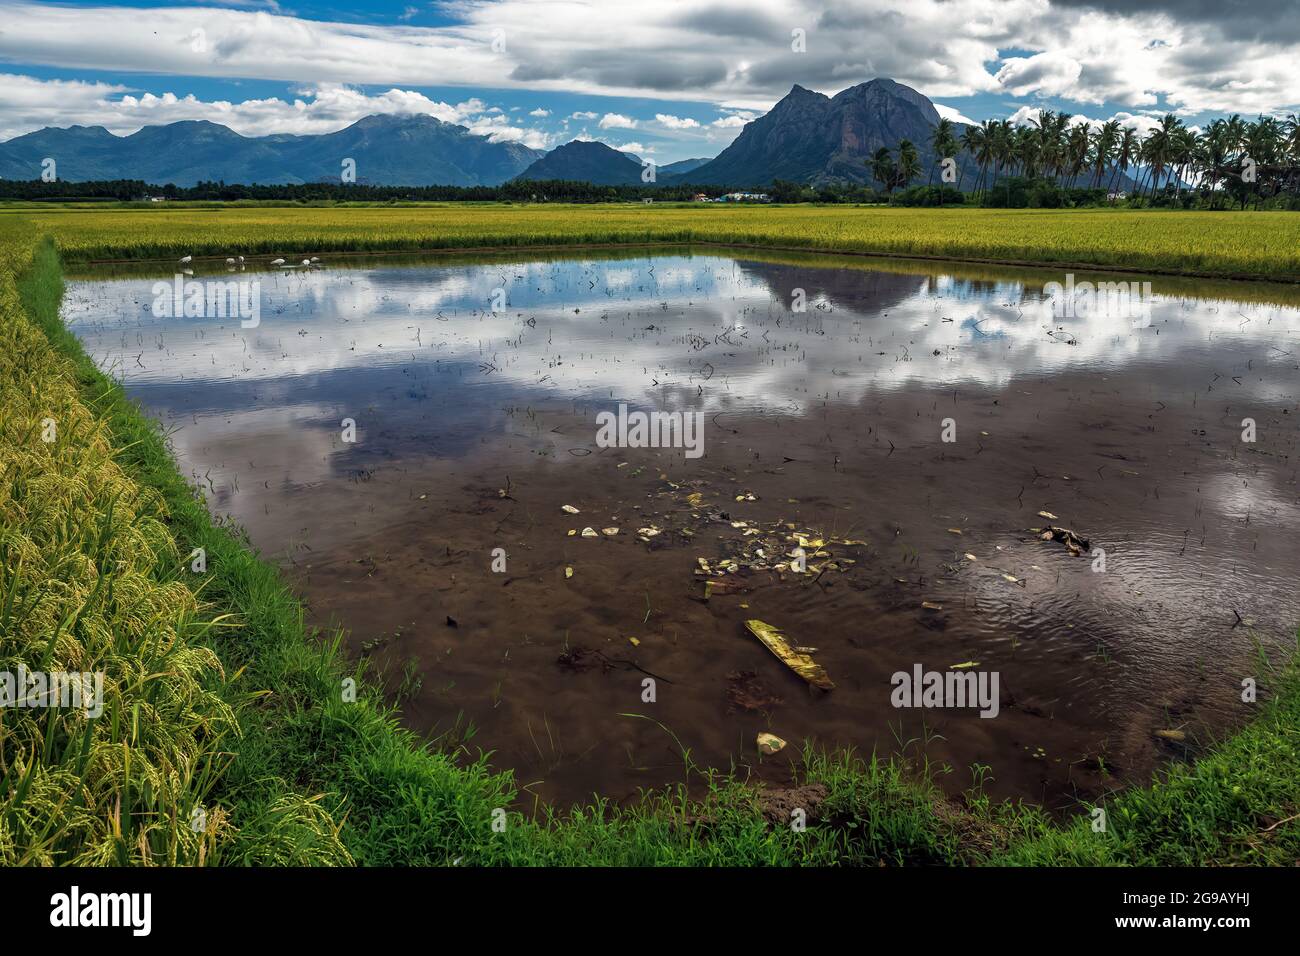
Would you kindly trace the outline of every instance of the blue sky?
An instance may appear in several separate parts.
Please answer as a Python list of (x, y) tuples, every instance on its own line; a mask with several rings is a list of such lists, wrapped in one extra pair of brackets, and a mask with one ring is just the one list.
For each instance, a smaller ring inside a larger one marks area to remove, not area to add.
[(426, 112), (490, 137), (547, 149), (576, 138), (598, 139), (662, 163), (720, 152), (748, 120), (765, 111), (796, 83), (827, 94), (884, 75), (920, 90), (953, 118), (1026, 118), (1044, 107), (1099, 121), (1114, 117), (1143, 130), (1168, 110), (1194, 125), (1228, 112), (1285, 114), (1300, 109), (1299, 37), (1282, 1), (1263, 0), (1227, 15), (1207, 1), (1139, 0), (837, 0), (832, 4), (793, 0), (451, 0), (439, 3), (297, 4), (239, 0), (182, 7), (150, 0), (109, 0), (96, 4), (0, 1), (0, 139), (46, 126), (103, 125), (117, 133), (180, 119), (212, 119), (247, 135), (326, 132), (373, 112)]

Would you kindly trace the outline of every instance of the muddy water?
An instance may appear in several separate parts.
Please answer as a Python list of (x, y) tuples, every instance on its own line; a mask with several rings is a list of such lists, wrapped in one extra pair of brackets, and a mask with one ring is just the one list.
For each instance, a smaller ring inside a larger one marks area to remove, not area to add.
[[(70, 286), (64, 315), (88, 348), (169, 429), (181, 468), (295, 580), (317, 624), (346, 627), (351, 653), (369, 658), (413, 729), (491, 751), (494, 765), (514, 770), (528, 800), (566, 805), (597, 793), (617, 799), (685, 778), (684, 761), (786, 780), (804, 742), (925, 755), (952, 792), (968, 787), (978, 766), (988, 791), (1066, 809), (1183, 758), (1252, 714), (1241, 681), (1269, 682), (1259, 651), (1280, 660), (1300, 623), (1297, 465), (1300, 317), (1292, 290), (1152, 280), (1152, 295), (1061, 317), (1043, 286), (1065, 275), (699, 251), (569, 259), (522, 255), (487, 261), (332, 261), (313, 271), (240, 273), (260, 282), (261, 324), (153, 316), (153, 274), (90, 274)], [(941, 672), (959, 663), (999, 678), (998, 713), (893, 707), (891, 675), (919, 666)], [(601, 447), (596, 416), (626, 403), (633, 410), (702, 414), (702, 456), (680, 448)], [(812, 689), (745, 630), (749, 618), (775, 625), (825, 669), (836, 689)], [(1090, 544), (1082, 555), (1039, 536), (1046, 525), (1070, 528)], [(774, 757), (756, 753), (760, 730), (792, 742)], [(802, 534), (807, 573), (787, 565)]]

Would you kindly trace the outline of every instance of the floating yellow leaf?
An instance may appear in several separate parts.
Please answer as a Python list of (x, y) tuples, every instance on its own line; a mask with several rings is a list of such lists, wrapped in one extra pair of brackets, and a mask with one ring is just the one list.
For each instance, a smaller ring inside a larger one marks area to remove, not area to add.
[(938, 610), (942, 610), (942, 605), (935, 602), (923, 601), (921, 605), (923, 609), (938, 611)]
[(770, 733), (764, 732), (760, 732), (757, 736), (757, 746), (760, 753), (766, 755), (774, 754), (778, 752), (786, 746), (786, 741)]
[(581, 533), (582, 537), (587, 538), (594, 538), (598, 537), (597, 531), (590, 527), (585, 527)]
[(1048, 511), (1044, 511), (1037, 512), (1037, 516), (1045, 518), (1049, 520), (1057, 520), (1058, 516)]
[(574, 569), (570, 566), (565, 568), (565, 575), (566, 579), (572, 577), (574, 573)]
[(825, 690), (832, 690), (835, 686), (823, 668), (806, 655), (800, 653), (793, 649), (778, 629), (760, 620), (751, 619), (746, 621), (747, 629), (792, 670), (809, 683)]
[(608, 536), (616, 536), (619, 532), (619, 527), (608, 527), (603, 529), (602, 528), (602, 533)]
[(1154, 731), (1155, 736), (1175, 742), (1182, 742), (1186, 740), (1186, 735), (1183, 731), (1177, 730), (1162, 730)]
[(640, 642), (638, 638), (634, 637), (629, 637), (628, 642), (634, 646), (639, 646)]
[(572, 514), (576, 514), (580, 513), (578, 508), (571, 505), (562, 505), (562, 510), (567, 513)]
[(950, 665), (950, 669), (965, 669), (979, 666), (979, 662), (973, 661), (964, 662)]

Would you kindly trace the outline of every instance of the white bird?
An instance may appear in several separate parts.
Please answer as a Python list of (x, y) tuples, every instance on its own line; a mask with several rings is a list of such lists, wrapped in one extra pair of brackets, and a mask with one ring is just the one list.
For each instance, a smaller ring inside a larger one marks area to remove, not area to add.
[(245, 257), (241, 255), (237, 257), (239, 263), (243, 263), (245, 261)]
[(320, 261), (319, 257), (312, 257), (310, 260), (311, 263), (319, 263)]
[(285, 259), (281, 258), (277, 258), (270, 263), (274, 266), (280, 266), (285, 264)]
[(192, 255), (187, 255), (179, 259), (180, 264), (189, 264), (192, 260)]
[(308, 259), (304, 259), (301, 264), (303, 266), (310, 266), (312, 261)]
[(237, 261), (233, 258), (227, 258), (226, 260), (226, 264), (229, 265), (234, 265)]

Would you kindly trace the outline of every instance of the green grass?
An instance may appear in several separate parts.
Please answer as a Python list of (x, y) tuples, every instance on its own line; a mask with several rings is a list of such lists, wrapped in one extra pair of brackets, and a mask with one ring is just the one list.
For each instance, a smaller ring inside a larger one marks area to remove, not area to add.
[(1190, 765), (1175, 765), (1149, 787), (1129, 789), (1107, 804), (1107, 833), (1097, 834), (1086, 816), (1063, 829), (1038, 821), (1028, 828), (1027, 836), (995, 859), (997, 863), (1013, 865), (1123, 865), (1156, 866), (1294, 865), (1300, 858), (1300, 675), (1294, 665), (1270, 675), (1272, 696), (1254, 721)]
[[(105, 667), (120, 689), (93, 728), (47, 711), (5, 715), (0, 730), (0, 862), (241, 864), (678, 865), (1217, 864), (1294, 862), (1300, 851), (1300, 775), (1300, 677), (1294, 667), (1269, 676), (1270, 694), (1256, 721), (1188, 766), (1176, 766), (1147, 788), (1129, 790), (1107, 801), (1108, 829), (1094, 833), (1086, 815), (1062, 827), (1034, 807), (991, 802), (975, 786), (960, 800), (945, 799), (917, 742), (888, 757), (805, 751), (799, 791), (776, 806), (771, 793), (728, 775), (683, 766), (683, 783), (622, 807), (603, 802), (534, 820), (513, 807), (515, 781), (463, 747), (438, 750), (404, 730), (368, 681), (344, 660), (336, 636), (307, 629), (302, 606), (273, 567), (255, 556), (237, 530), (214, 523), (203, 501), (180, 475), (156, 426), (93, 364), (58, 318), (62, 270), (54, 246), (17, 244), (5, 251), (21, 272), (18, 283), (0, 269), (0, 314), (14, 351), (0, 373), (5, 399), (0, 515), (5, 576), (0, 578), (0, 665), (22, 659)], [(70, 426), (51, 458), (20, 459), (37, 422), (51, 410)], [(78, 565), (98, 571), (50, 604), (43, 592)], [(186, 556), (197, 546), (207, 551), (207, 574), (191, 574)], [(194, 805), (208, 809), (208, 825), (200, 834), (187, 825)], [(358, 701), (343, 700), (344, 678), (358, 678)], [(790, 806), (807, 810), (807, 828), (793, 827)]]

